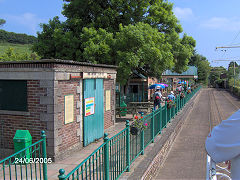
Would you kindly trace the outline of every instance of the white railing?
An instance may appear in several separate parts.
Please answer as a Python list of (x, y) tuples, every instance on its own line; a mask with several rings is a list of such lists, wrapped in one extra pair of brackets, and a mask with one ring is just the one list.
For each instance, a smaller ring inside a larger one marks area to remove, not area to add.
[[(219, 179), (223, 179), (222, 178), (226, 179), (231, 180), (230, 176), (226, 174), (231, 174), (231, 172), (229, 171), (227, 166), (225, 167), (220, 166), (215, 163), (208, 154), (207, 156), (206, 173), (206, 180), (217, 180), (219, 176)], [(224, 171), (226, 173), (218, 172), (220, 171)]]

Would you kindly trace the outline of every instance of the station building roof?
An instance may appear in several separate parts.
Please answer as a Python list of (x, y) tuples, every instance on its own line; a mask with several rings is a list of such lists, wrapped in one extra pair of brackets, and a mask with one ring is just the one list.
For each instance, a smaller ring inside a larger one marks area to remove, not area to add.
[(193, 66), (188, 66), (188, 67), (187, 71), (181, 73), (177, 73), (170, 70), (165, 70), (167, 71), (163, 72), (162, 77), (169, 78), (198, 78), (198, 74), (197, 67)]

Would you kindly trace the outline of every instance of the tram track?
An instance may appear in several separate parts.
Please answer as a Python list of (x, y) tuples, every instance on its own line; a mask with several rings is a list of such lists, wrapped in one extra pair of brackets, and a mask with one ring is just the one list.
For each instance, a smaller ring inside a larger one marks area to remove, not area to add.
[(209, 120), (210, 124), (210, 129), (211, 129), (215, 126), (219, 124), (223, 120), (226, 118), (226, 114), (224, 114), (224, 108), (222, 107), (222, 103), (220, 105), (217, 101), (216, 95), (218, 97), (223, 97), (222, 101), (221, 102), (226, 102), (229, 104), (231, 104), (231, 109), (235, 109), (233, 110), (236, 111), (240, 109), (240, 105), (238, 105), (236, 104), (234, 99), (231, 99), (230, 95), (226, 95), (228, 94), (220, 90), (216, 91), (215, 89), (210, 89), (208, 92), (210, 104)]
[(215, 98), (214, 89), (213, 91), (212, 89), (208, 91), (208, 93), (210, 104), (209, 121), (210, 133), (212, 129), (212, 128), (221, 122), (223, 115), (222, 117), (221, 109), (218, 105), (216, 101), (216, 96)]
[[(230, 95), (227, 93), (228, 95), (226, 95), (226, 93), (223, 93), (220, 89), (218, 92), (220, 92), (236, 108), (236, 110), (240, 109), (239, 105), (237, 105), (233, 103), (234, 101), (230, 99)], [(229, 96), (228, 95), (229, 95)]]

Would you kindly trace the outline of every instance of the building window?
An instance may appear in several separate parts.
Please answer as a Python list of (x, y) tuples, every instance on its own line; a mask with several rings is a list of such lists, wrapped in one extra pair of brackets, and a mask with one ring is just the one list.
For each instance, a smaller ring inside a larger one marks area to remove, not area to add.
[(132, 92), (134, 93), (138, 93), (138, 85), (133, 85)]
[(21, 80), (0, 80), (0, 110), (19, 111), (27, 111), (27, 81)]

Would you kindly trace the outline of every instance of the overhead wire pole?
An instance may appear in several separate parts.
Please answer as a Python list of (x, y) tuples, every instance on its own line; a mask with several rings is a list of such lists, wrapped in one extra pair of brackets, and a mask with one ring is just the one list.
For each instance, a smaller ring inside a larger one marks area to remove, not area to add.
[(221, 48), (240, 48), (240, 46), (223, 46), (219, 47), (216, 47), (216, 49)]

